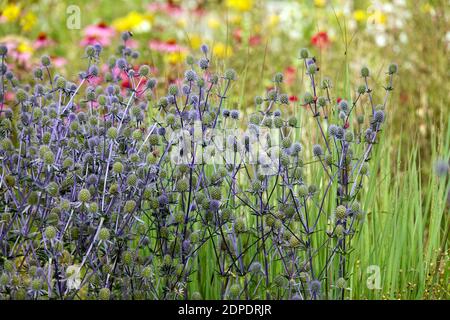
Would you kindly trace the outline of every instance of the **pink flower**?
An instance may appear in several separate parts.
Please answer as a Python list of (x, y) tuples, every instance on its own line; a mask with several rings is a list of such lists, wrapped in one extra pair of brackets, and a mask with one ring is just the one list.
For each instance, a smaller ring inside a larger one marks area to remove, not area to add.
[(54, 44), (55, 42), (49, 38), (48, 37), (46, 33), (42, 32), (41, 31), (38, 35), (38, 36), (33, 45), (33, 48), (37, 50), (38, 49), (45, 48), (50, 46)]
[(168, 14), (169, 16), (176, 17), (182, 14), (184, 9), (180, 6), (169, 2), (165, 3), (155, 2), (148, 5), (148, 10), (152, 12), (162, 12)]
[(262, 39), (260, 35), (252, 35), (254, 36), (250, 36), (249, 41), (249, 45), (252, 46), (256, 46), (260, 44), (261, 44)]
[(234, 30), (233, 29), (232, 35), (236, 42), (240, 43), (242, 40), (242, 29), (238, 28)]
[(186, 48), (177, 44), (175, 40), (162, 41), (160, 40), (150, 40), (149, 45), (150, 49), (160, 52), (165, 52), (169, 53), (173, 52), (186, 51)]
[(32, 68), (31, 67), (31, 63), (30, 63), (32, 55), (32, 52), (28, 50), (20, 51), (19, 48), (19, 43), (15, 41), (7, 41), (6, 45), (8, 49), (8, 56), (19, 65), (20, 65), (26, 69)]
[(91, 76), (90, 78), (89, 76), (88, 83), (91, 85), (97, 86), (102, 84), (103, 82), (103, 77), (99, 76)]
[(67, 64), (67, 60), (65, 58), (57, 56), (53, 56), (52, 55), (51, 60), (52, 63), (55, 67), (60, 68), (66, 65)]
[(126, 46), (129, 48), (135, 49), (139, 47), (139, 42), (133, 39), (130, 39), (126, 41)]
[(5, 100), (8, 101), (14, 101), (15, 97), (15, 94), (13, 92), (7, 91), (5, 95)]
[(289, 66), (285, 68), (284, 73), (284, 80), (287, 85), (291, 85), (294, 83), (296, 76), (296, 68), (293, 66)]
[(87, 26), (83, 31), (84, 37), (81, 42), (82, 47), (83, 46), (96, 44), (100, 44), (103, 46), (108, 46), (111, 44), (111, 40), (115, 35), (115, 30), (111, 27), (108, 26), (104, 23), (99, 23), (99, 24)]

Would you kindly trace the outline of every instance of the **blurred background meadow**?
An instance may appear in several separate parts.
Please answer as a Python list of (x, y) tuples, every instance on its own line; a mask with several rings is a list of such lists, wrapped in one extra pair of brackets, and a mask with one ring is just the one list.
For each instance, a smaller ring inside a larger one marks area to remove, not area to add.
[[(292, 113), (297, 112), (306, 82), (303, 78), (303, 62), (299, 58), (299, 48), (307, 47), (318, 60), (319, 67), (329, 73), (318, 76), (333, 78), (336, 97), (347, 98), (358, 87), (356, 82), (346, 86), (348, 74), (358, 75), (362, 65), (371, 68), (373, 86), (382, 86), (386, 79), (385, 71), (392, 61), (399, 65), (399, 76), (388, 105), (389, 111), (382, 144), (375, 155), (378, 180), (370, 188), (366, 206), (371, 208), (352, 257), (353, 266), (349, 297), (357, 299), (432, 299), (449, 297), (448, 239), (450, 194), (448, 173), (437, 175), (435, 163), (448, 163), (450, 152), (450, 106), (449, 73), (450, 25), (448, 1), (354, 0), (256, 1), (252, 0), (130, 1), (65, 1), (57, 0), (27, 1), (2, 1), (0, 5), (0, 43), (7, 44), (10, 57), (8, 65), (19, 79), (32, 79), (32, 70), (38, 65), (43, 54), (49, 55), (58, 73), (76, 83), (78, 71), (84, 66), (85, 45), (100, 43), (104, 49), (103, 55), (113, 54), (120, 41), (120, 32), (132, 31), (131, 46), (139, 50), (138, 64), (149, 64), (161, 90), (182, 79), (186, 57), (205, 43), (211, 48), (213, 65), (218, 69), (235, 68), (239, 78), (229, 103), (246, 115), (252, 105), (254, 96), (261, 95), (274, 84), (268, 79), (276, 72), (283, 72)], [(366, 282), (371, 266), (380, 267), (381, 281), (379, 288), (371, 288)], [(13, 93), (8, 93), (5, 100), (14, 101)], [(208, 289), (200, 288), (204, 296), (208, 299)], [(121, 85), (125, 87), (130, 85), (124, 80)]]

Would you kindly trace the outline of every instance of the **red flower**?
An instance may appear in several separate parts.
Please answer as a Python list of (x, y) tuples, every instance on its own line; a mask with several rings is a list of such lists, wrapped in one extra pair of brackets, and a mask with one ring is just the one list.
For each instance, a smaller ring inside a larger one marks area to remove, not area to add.
[(289, 96), (289, 101), (292, 102), (297, 102), (298, 101), (298, 97), (294, 95), (290, 95), (292, 96)]
[(37, 39), (40, 40), (47, 40), (48, 38), (46, 33), (44, 32), (40, 32), (38, 35)]
[(311, 40), (311, 44), (321, 49), (328, 47), (330, 45), (330, 41), (328, 36), (326, 32), (325, 31), (321, 31), (312, 36)]

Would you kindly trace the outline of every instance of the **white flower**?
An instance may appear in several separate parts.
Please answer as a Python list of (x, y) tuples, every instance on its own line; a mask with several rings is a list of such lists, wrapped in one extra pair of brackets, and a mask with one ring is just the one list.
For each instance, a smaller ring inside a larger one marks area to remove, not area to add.
[(375, 36), (375, 40), (376, 44), (380, 47), (382, 47), (386, 46), (387, 39), (385, 34), (378, 34)]

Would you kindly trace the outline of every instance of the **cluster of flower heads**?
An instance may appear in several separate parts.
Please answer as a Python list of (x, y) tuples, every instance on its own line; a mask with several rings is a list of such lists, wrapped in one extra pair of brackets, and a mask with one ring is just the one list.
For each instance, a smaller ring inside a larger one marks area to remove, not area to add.
[[(304, 93), (304, 107), (311, 111), (311, 127), (318, 128), (317, 142), (310, 150), (302, 145), (297, 117), (291, 115), (285, 118), (280, 110), (289, 105), (288, 96), (282, 92), (283, 75), (277, 73), (273, 79), (274, 87), (264, 97), (255, 97), (256, 111), (249, 116), (247, 128), (242, 132), (242, 116), (238, 110), (228, 110), (227, 95), (238, 75), (232, 69), (217, 75), (211, 71), (209, 48), (203, 45), (199, 60), (188, 56), (183, 84), (168, 84), (165, 96), (158, 96), (158, 84), (145, 64), (137, 68), (130, 62), (138, 54), (126, 46), (131, 34), (123, 33), (119, 57), (110, 57), (102, 85), (91, 85), (91, 80), (99, 75), (101, 46), (87, 46), (86, 51), (87, 68), (79, 76), (79, 85), (53, 74), (51, 59), (44, 56), (35, 72), (35, 84), (21, 84), (6, 67), (7, 49), (0, 46), (1, 65), (0, 226), (0, 299), (196, 299), (205, 297), (204, 284), (216, 284), (218, 298), (240, 298), (309, 299), (343, 296), (346, 288), (346, 242), (355, 232), (364, 213), (358, 201), (371, 151), (385, 118), (386, 97), (382, 105), (375, 105), (368, 82), (369, 70), (365, 67), (361, 72), (363, 82), (353, 103), (342, 100), (336, 104), (331, 97), (331, 81), (325, 80), (316, 89), (315, 78), (318, 68), (306, 49), (300, 52), (314, 93)], [(370, 119), (366, 121), (357, 104), (364, 96), (370, 100)], [(15, 93), (15, 104), (5, 105), (3, 96), (8, 90)], [(387, 93), (392, 89), (392, 78), (398, 67), (390, 65)], [(323, 173), (321, 180), (307, 182), (315, 171)], [(328, 260), (316, 259), (320, 251), (329, 250)], [(125, 79), (131, 85), (125, 92), (119, 83)], [(357, 109), (361, 112), (357, 117), (353, 116)]]

